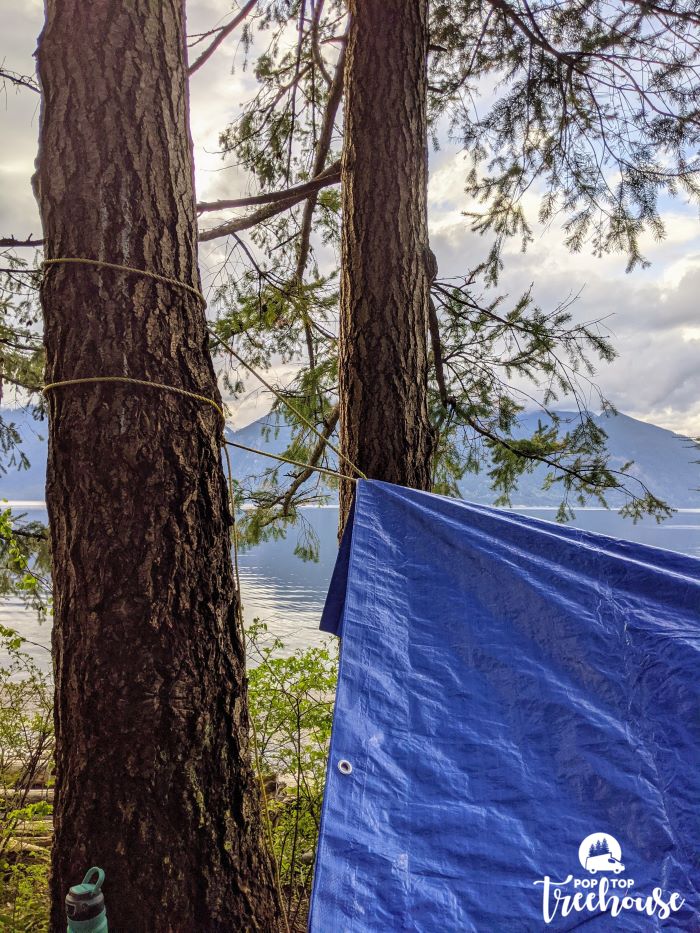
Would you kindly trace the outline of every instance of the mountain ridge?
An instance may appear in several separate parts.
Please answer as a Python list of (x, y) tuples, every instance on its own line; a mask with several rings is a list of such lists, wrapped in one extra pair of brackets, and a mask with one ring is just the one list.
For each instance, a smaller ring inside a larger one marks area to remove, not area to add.
[[(593, 418), (608, 434), (608, 448), (613, 468), (619, 468), (630, 459), (635, 462), (629, 474), (645, 483), (652, 492), (676, 508), (700, 508), (700, 450), (692, 439), (620, 413), (612, 416), (598, 415)], [(47, 422), (36, 422), (23, 410), (1, 409), (0, 417), (15, 424), (23, 440), (22, 449), (31, 463), (28, 470), (19, 470), (16, 465), (10, 465), (6, 473), (0, 475), (0, 498), (11, 500), (44, 500)], [(227, 429), (227, 437), (232, 441), (270, 453), (281, 453), (289, 443), (290, 429), (288, 425), (266, 416), (238, 430)], [(541, 485), (548, 468), (541, 465), (524, 476), (512, 498), (515, 505), (538, 507), (556, 507), (561, 499), (559, 483), (545, 491)], [(260, 473), (275, 462), (261, 454), (231, 448), (234, 475), (238, 480)], [(462, 497), (478, 503), (492, 504), (495, 498), (484, 470), (477, 474), (467, 474), (459, 484)], [(536, 429), (538, 420), (547, 421), (540, 412), (521, 414), (518, 435), (525, 436)], [(607, 497), (610, 507), (619, 508), (625, 497), (617, 491)], [(574, 413), (559, 412), (562, 421), (576, 417)], [(630, 488), (636, 485), (632, 478)]]

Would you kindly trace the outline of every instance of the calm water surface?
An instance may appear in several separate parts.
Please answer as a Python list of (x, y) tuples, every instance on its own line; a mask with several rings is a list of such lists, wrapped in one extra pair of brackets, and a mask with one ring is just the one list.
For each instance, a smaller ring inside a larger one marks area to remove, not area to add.
[[(292, 649), (321, 641), (318, 625), (336, 554), (337, 508), (304, 509), (305, 532), (316, 536), (319, 544), (319, 561), (306, 563), (293, 553), (300, 535), (294, 528), (285, 539), (264, 543), (239, 555), (239, 566), (246, 623), (259, 618)], [(616, 514), (599, 508), (577, 511), (574, 526), (619, 538), (623, 538), (700, 557), (700, 510), (683, 511), (659, 525), (651, 518), (634, 525)], [(51, 666), (47, 648), (50, 642), (50, 622), (39, 623), (35, 613), (25, 609), (18, 600), (0, 602), (0, 623), (18, 629), (24, 636), (37, 644), (26, 647), (44, 669)], [(39, 503), (12, 503), (15, 512), (24, 512), (28, 519), (46, 520), (45, 512), (36, 508)], [(546, 520), (554, 520), (554, 510), (518, 508), (517, 512)]]

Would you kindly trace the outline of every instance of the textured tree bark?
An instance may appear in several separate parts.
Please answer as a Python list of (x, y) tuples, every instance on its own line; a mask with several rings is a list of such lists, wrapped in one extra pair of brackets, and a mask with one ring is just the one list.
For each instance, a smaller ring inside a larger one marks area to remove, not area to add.
[[(243, 645), (237, 629), (237, 602), (229, 550), (230, 515), (220, 457), (218, 416), (213, 407), (155, 389), (96, 383), (50, 392), (50, 441), (47, 487), (55, 591), (53, 648), (56, 691), (57, 784), (52, 886), (52, 931), (65, 931), (64, 893), (92, 864), (103, 866), (110, 928), (118, 933), (277, 930), (279, 911), (270, 862), (264, 847), (258, 787), (249, 760)], [(183, 0), (47, 0), (47, 17), (38, 52), (43, 104), (35, 186), (46, 238), (46, 257), (89, 257), (150, 270), (198, 287), (192, 154), (189, 133)], [(182, 387), (219, 400), (200, 302), (186, 291), (123, 272), (61, 264), (49, 270), (42, 289), (48, 381), (100, 375), (124, 375)]]
[[(428, 31), (428, 0), (350, 0), (351, 17), (345, 73), (345, 127), (342, 166), (343, 220), (339, 381), (342, 452), (370, 477), (422, 489), (429, 489), (432, 436), (427, 410), (429, 281), (425, 260), (427, 248), (427, 127), (426, 110)], [(341, 487), (341, 527), (354, 494), (350, 482)]]

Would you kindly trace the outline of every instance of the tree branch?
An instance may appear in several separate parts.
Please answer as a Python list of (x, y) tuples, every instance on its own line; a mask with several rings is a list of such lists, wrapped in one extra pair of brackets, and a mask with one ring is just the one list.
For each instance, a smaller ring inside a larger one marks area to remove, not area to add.
[[(506, 0), (486, 0), (490, 5), (501, 12), (504, 17), (512, 22), (517, 28), (521, 30), (531, 43), (545, 51), (560, 61), (566, 64), (573, 70), (580, 72), (577, 61), (583, 56), (583, 52), (576, 55), (561, 51), (552, 45), (541, 31), (535, 20), (532, 27), (526, 22), (525, 18), (519, 15)], [(528, 8), (528, 17), (532, 18)]]
[(43, 246), (45, 241), (42, 239), (32, 239), (31, 234), (26, 240), (19, 240), (14, 237), (0, 238), (0, 248), (30, 247), (39, 247)]
[(17, 86), (31, 90), (39, 94), (41, 93), (38, 83), (33, 77), (21, 75), (18, 73), (4, 68), (0, 68), (0, 80), (7, 81)]
[[(634, 499), (640, 498), (621, 482), (615, 486), (593, 481), (590, 477), (586, 478), (586, 468), (574, 469), (549, 456), (532, 451), (526, 451), (514, 445), (507, 439), (497, 435), (482, 425), (478, 420), (460, 412), (466, 423), (479, 435), (504, 448), (519, 458), (543, 464), (588, 485), (597, 494), (615, 488), (619, 489)], [(622, 471), (612, 469), (608, 471), (611, 476), (618, 476), (636, 481), (641, 487), (646, 495), (650, 495), (650, 491), (646, 484), (640, 478)]]
[(230, 23), (218, 30), (216, 37), (188, 69), (188, 75), (190, 76), (207, 62), (221, 44), (241, 22), (245, 19), (256, 4), (257, 0), (250, 0), (245, 5)]
[[(296, 193), (292, 196), (268, 205), (256, 211), (200, 233), (199, 242), (206, 242), (246, 230), (285, 211), (309, 197), (309, 193), (305, 192), (301, 194)], [(318, 185), (319, 189), (340, 182), (340, 172), (336, 174), (328, 175), (323, 178), (324, 183)]]
[(202, 213), (227, 209), (285, 202), (295, 198), (294, 203), (316, 193), (322, 188), (340, 182), (340, 161), (338, 160), (310, 180), (302, 184), (285, 189), (236, 199), (224, 199), (212, 202), (201, 202), (196, 205), (198, 213)]
[[(324, 423), (324, 428), (322, 432), (323, 437), (319, 437), (317, 442), (308, 459), (309, 466), (313, 467), (317, 465), (326, 447), (326, 443), (335, 429), (339, 418), (339, 408), (337, 405), (329, 414)], [(295, 479), (287, 490), (282, 503), (282, 514), (287, 515), (291, 501), (294, 495), (298, 490), (314, 473), (313, 469), (308, 468), (302, 471)]]
[[(346, 44), (341, 50), (330, 89), (320, 136), (317, 145), (312, 172), (315, 178), (320, 176), (331, 145), (334, 126), (343, 91)], [(314, 192), (305, 204), (302, 220), (295, 278), (297, 289), (301, 288), (310, 250), (311, 231), (317, 200), (317, 192)], [(312, 331), (306, 314), (304, 323), (310, 368), (315, 367), (315, 357)]]
[(42, 387), (39, 385), (34, 385), (23, 382), (12, 377), (5, 373), (0, 372), (0, 384), (4, 383), (8, 383), (18, 388), (23, 389), (32, 393), (42, 391)]
[(633, 5), (639, 7), (643, 14), (652, 12), (658, 16), (666, 16), (673, 20), (674, 18), (686, 23), (691, 23), (696, 26), (700, 26), (700, 17), (691, 10), (685, 9), (675, 9), (671, 6), (667, 6), (655, 3), (653, 0), (626, 0)]
[(289, 209), (304, 198), (292, 198), (265, 207), (259, 210), (199, 233), (199, 242), (206, 242), (244, 231)]
[[(428, 297), (428, 316), (429, 330), (433, 355), (433, 362), (438, 389), (441, 402), (446, 411), (455, 405), (455, 399), (448, 396), (444, 371), (444, 364), (437, 311), (431, 293)], [(426, 269), (426, 273), (431, 289), (437, 277), (438, 267), (436, 258), (429, 245), (426, 245), (424, 253), (424, 261)]]
[(48, 534), (45, 532), (35, 532), (13, 528), (12, 531), (12, 535), (18, 537), (22, 537), (37, 540), (48, 540)]
[(322, 75), (328, 86), (332, 85), (332, 79), (326, 68), (319, 46), (319, 26), (324, 4), (324, 0), (319, 0), (314, 8), (311, 31), (312, 52), (314, 60)]
[(451, 404), (455, 401), (448, 396), (444, 372), (444, 367), (437, 312), (432, 297), (429, 297), (429, 329), (433, 354), (433, 361), (440, 399), (443, 406), (448, 411)]

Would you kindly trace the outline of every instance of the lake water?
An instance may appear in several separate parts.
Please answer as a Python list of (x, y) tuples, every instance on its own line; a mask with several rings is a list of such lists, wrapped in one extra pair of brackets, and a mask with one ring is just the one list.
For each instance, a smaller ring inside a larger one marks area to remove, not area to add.
[[(305, 528), (316, 535), (320, 545), (318, 562), (305, 562), (293, 554), (299, 533), (293, 528), (286, 539), (267, 542), (239, 555), (239, 567), (246, 623), (258, 618), (268, 623), (269, 630), (280, 636), (290, 650), (321, 641), (318, 626), (337, 551), (337, 508), (314, 508), (303, 511)], [(700, 557), (700, 509), (679, 511), (660, 525), (650, 518), (634, 524), (615, 513), (601, 509), (580, 509), (571, 525), (584, 529)], [(39, 623), (35, 613), (27, 610), (17, 600), (8, 600), (0, 604), (0, 623), (17, 629), (35, 644), (26, 646), (43, 669), (49, 668), (50, 622)], [(36, 508), (39, 503), (10, 503), (16, 513), (24, 513), (28, 519), (46, 520), (45, 512)], [(546, 520), (554, 520), (554, 509), (519, 508), (513, 511)]]

